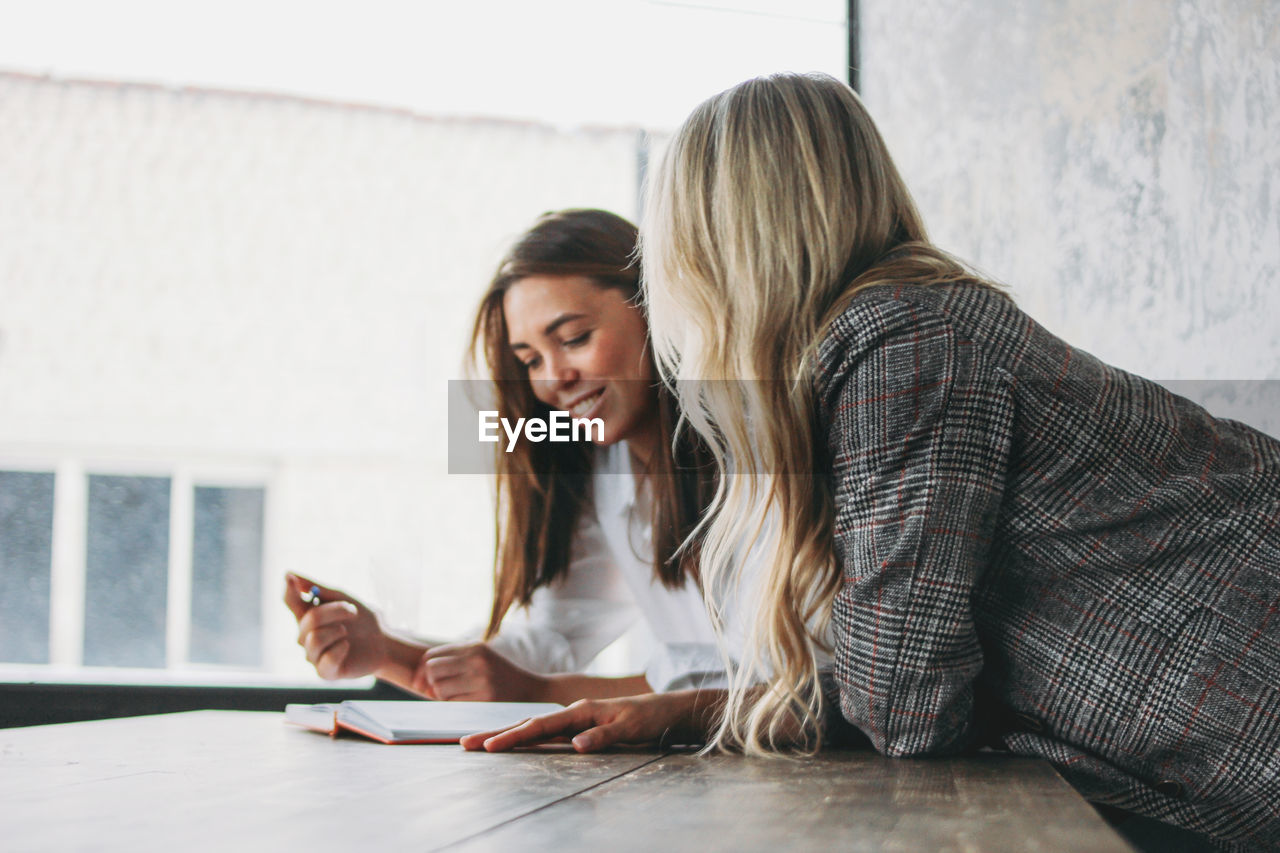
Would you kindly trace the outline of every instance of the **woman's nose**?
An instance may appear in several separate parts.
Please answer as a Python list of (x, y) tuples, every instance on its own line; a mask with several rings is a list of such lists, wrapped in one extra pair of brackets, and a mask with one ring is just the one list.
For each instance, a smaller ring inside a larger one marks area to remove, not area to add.
[(544, 367), (539, 378), (546, 388), (553, 391), (570, 386), (579, 379), (580, 374), (576, 367), (567, 359), (561, 358), (557, 359), (547, 359), (544, 363)]

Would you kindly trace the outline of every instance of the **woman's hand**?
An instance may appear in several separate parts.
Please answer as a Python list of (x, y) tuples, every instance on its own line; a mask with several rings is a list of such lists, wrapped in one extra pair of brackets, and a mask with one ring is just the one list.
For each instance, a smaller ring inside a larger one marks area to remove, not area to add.
[[(318, 674), (325, 679), (353, 678), (374, 673), (386, 668), (390, 662), (390, 642), (380, 628), (376, 614), (360, 602), (340, 591), (320, 586), (308, 579), (294, 574), (287, 574), (284, 601), (298, 621), (298, 642), (306, 652), (307, 660), (314, 665)], [(321, 605), (309, 605), (302, 600), (302, 595), (314, 585), (319, 588)]]
[(616, 744), (630, 745), (692, 743), (704, 742), (715, 713), (724, 702), (724, 690), (702, 691), (692, 690), (603, 700), (580, 700), (564, 710), (532, 718), (507, 729), (467, 735), (459, 741), (466, 750), (494, 752), (569, 738), (575, 750), (580, 753), (599, 751)]
[(414, 675), (412, 687), (415, 691), (443, 700), (494, 701), (544, 701), (548, 699), (548, 679), (523, 669), (495, 651), (485, 642), (433, 646), (424, 653)]

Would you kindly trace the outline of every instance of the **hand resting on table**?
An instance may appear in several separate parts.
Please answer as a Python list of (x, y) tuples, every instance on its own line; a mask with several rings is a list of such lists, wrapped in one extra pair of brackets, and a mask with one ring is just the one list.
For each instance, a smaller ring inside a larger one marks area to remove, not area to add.
[(532, 718), (507, 729), (473, 734), (461, 739), (460, 744), (467, 750), (496, 752), (543, 743), (569, 741), (578, 753), (596, 752), (614, 745), (663, 745), (704, 742), (715, 713), (724, 701), (725, 693), (721, 690), (689, 690), (660, 694), (650, 694), (620, 698), (578, 701), (563, 710)]

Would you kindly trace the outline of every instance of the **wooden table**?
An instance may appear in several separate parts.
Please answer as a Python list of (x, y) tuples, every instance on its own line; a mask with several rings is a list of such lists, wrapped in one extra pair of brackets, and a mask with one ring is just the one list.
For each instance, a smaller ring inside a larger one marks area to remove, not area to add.
[(737, 756), (620, 752), (587, 756), (544, 750), (502, 754), (466, 753), (456, 746), (386, 746), (355, 738), (332, 738), (286, 725), (281, 714), (205, 711), (188, 713), (0, 730), (0, 847), (6, 850), (249, 851), (377, 851), (669, 850), (710, 851), (875, 850), (1122, 851), (1130, 849), (1052, 769), (1044, 762), (998, 755), (927, 761), (894, 761), (868, 753), (835, 752), (808, 760), (756, 760)]

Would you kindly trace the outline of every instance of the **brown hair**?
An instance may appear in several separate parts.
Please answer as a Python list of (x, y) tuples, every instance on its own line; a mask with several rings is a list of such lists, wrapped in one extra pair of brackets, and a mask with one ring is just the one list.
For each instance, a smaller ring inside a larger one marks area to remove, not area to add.
[[(480, 304), (472, 331), (471, 352), (478, 362), (482, 356), (493, 380), (496, 408), (510, 418), (548, 417), (549, 408), (535, 397), (526, 369), (510, 349), (503, 305), (506, 291), (528, 276), (583, 276), (601, 288), (618, 289), (630, 299), (638, 297), (640, 284), (636, 226), (621, 217), (602, 210), (578, 209), (546, 213), (507, 251)], [(513, 604), (527, 605), (534, 591), (567, 573), (572, 540), (589, 491), (592, 455), (587, 443), (520, 442), (511, 453), (496, 451), (497, 495), (495, 510), (496, 543), (494, 596), (486, 638), (494, 636)], [(660, 440), (648, 474), (652, 492), (652, 539), (655, 576), (672, 589), (683, 585), (687, 576), (697, 580), (696, 547), (681, 547), (695, 528), (712, 491), (714, 465), (699, 441), (690, 434), (678, 435), (675, 400), (665, 386), (657, 385)]]

